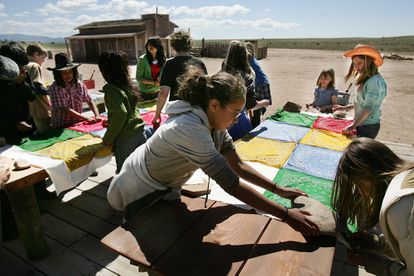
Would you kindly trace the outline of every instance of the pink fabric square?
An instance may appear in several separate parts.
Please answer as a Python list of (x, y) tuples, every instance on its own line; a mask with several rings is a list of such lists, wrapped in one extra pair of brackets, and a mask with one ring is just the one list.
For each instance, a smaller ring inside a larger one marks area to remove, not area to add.
[[(342, 130), (346, 127), (352, 124), (352, 120), (335, 119), (331, 117), (318, 117), (316, 121), (313, 123), (312, 128), (319, 129), (321, 129), (331, 131), (338, 133), (342, 133)], [(356, 135), (356, 130), (354, 130), (349, 134)]]
[[(154, 119), (155, 115), (155, 111), (150, 111), (148, 112), (142, 113), (140, 114), (142, 119), (143, 119), (146, 125), (152, 126), (152, 120)], [(160, 123), (162, 124), (169, 118), (168, 115), (161, 113), (161, 121)]]
[(104, 120), (107, 120), (107, 117), (101, 116), (102, 119), (103, 120), (95, 123), (90, 123), (87, 121), (82, 121), (75, 124), (69, 127), (68, 128), (68, 129), (84, 133), (89, 133), (93, 131), (98, 131), (103, 129), (104, 128), (105, 128), (103, 124)]

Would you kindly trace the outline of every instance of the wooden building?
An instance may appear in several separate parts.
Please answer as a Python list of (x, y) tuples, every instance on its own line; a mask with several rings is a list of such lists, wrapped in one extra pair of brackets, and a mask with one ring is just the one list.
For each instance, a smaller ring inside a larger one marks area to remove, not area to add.
[(124, 51), (128, 56), (130, 60), (135, 60), (145, 52), (145, 44), (148, 38), (154, 36), (159, 36), (162, 40), (166, 51), (166, 55), (170, 57), (171, 49), (168, 37), (178, 26), (169, 20), (169, 14), (144, 14), (140, 19), (133, 19), (109, 21), (95, 22), (79, 26), (74, 30), (79, 29), (79, 34), (64, 38), (69, 44), (72, 59), (75, 61), (96, 61), (102, 52), (119, 49)]

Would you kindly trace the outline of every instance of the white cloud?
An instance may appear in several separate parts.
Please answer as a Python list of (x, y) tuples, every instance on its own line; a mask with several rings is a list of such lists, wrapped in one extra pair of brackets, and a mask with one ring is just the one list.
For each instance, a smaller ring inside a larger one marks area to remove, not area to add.
[(95, 8), (98, 6), (97, 1), (98, 0), (60, 0), (55, 3), (48, 3), (43, 7), (36, 10), (42, 14), (42, 15), (55, 14), (65, 14), (73, 12), (78, 12), (82, 10), (90, 10)]
[(24, 12), (14, 14), (15, 17), (25, 17), (29, 15), (29, 12), (28, 11), (24, 11)]
[(197, 28), (204, 28), (202, 29), (211, 28), (216, 28), (218, 29), (234, 27), (245, 27), (270, 30), (273, 29), (284, 30), (298, 27), (301, 24), (297, 23), (287, 23), (275, 21), (269, 18), (265, 18), (256, 20), (235, 20), (231, 19), (215, 20), (208, 20), (204, 18), (187, 18), (183, 19), (178, 19), (173, 21), (180, 26), (190, 26), (192, 29)]
[[(251, 10), (247, 8), (238, 4), (231, 6), (225, 6), (221, 5), (215, 6), (207, 6), (196, 8), (190, 8), (186, 6), (171, 7), (169, 8), (162, 6), (158, 7), (159, 13), (164, 13), (169, 14), (172, 16), (185, 15), (189, 16), (204, 17), (216, 18), (225, 17), (231, 17), (237, 15), (246, 14)], [(155, 5), (145, 11), (150, 12), (155, 12)]]
[(4, 4), (0, 3), (0, 17), (7, 17), (8, 15), (7, 14), (2, 12), (4, 10), (5, 6)]

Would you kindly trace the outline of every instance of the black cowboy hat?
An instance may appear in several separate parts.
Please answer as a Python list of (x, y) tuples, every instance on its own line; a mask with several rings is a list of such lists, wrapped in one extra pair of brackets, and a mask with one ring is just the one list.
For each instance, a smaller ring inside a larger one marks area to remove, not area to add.
[(82, 64), (72, 63), (70, 60), (67, 54), (63, 53), (59, 53), (55, 55), (55, 64), (56, 64), (55, 68), (47, 68), (47, 70), (54, 71), (63, 71), (72, 69), (77, 67), (81, 65)]

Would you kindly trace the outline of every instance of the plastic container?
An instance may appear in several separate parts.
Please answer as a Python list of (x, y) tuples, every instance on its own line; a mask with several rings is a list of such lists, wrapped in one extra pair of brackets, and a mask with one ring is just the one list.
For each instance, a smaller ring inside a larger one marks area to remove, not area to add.
[(92, 78), (92, 80), (83, 80), (83, 82), (88, 89), (94, 89), (95, 87), (95, 82)]

